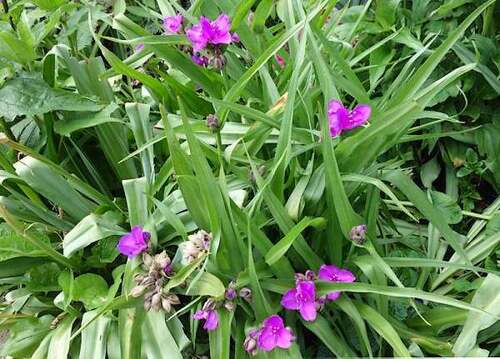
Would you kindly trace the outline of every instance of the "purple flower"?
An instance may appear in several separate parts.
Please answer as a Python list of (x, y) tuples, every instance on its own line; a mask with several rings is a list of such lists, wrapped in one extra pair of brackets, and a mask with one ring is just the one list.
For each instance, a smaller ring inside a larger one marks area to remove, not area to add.
[(347, 108), (338, 100), (331, 100), (328, 105), (328, 115), (330, 131), (331, 136), (334, 137), (340, 135), (343, 131), (352, 129), (361, 126), (367, 122), (371, 114), (371, 107), (365, 104), (361, 104), (357, 106), (351, 111)]
[(178, 34), (181, 29), (183, 21), (183, 16), (179, 14), (175, 15), (177, 16), (168, 16), (163, 19), (163, 27), (166, 33), (166, 34), (170, 35), (174, 34)]
[(275, 59), (279, 65), (282, 69), (286, 66), (286, 63), (283, 57), (278, 54), (276, 54), (275, 57)]
[(133, 258), (148, 249), (148, 242), (150, 238), (150, 233), (145, 231), (139, 226), (134, 226), (128, 234), (122, 236), (117, 246), (117, 248), (121, 254), (126, 255), (130, 258)]
[(135, 48), (135, 52), (141, 52), (144, 48), (144, 44), (138, 44)]
[(209, 61), (207, 57), (205, 56), (192, 55), (191, 58), (193, 62), (200, 66), (206, 67), (207, 66), (208, 66)]
[[(319, 270), (318, 274), (318, 278), (321, 280), (333, 282), (354, 282), (356, 279), (353, 273), (348, 270), (339, 268), (334, 265), (322, 265)], [(327, 294), (327, 300), (333, 301), (339, 298), (342, 292), (339, 291), (333, 291)]]
[(225, 14), (221, 14), (216, 20), (212, 21), (204, 17), (200, 17), (199, 23), (186, 30), (186, 35), (192, 44), (194, 52), (198, 52), (204, 49), (209, 44), (216, 45), (225, 44), (229, 44), (234, 41), (234, 35), (229, 32), (231, 26), (231, 22), (229, 16)]
[(215, 330), (218, 326), (219, 317), (217, 311), (212, 309), (213, 310), (207, 310), (201, 309), (203, 310), (199, 310), (193, 315), (193, 319), (198, 320), (205, 320), (205, 322), (203, 326), (204, 329), (208, 331)]
[(298, 310), (305, 321), (314, 321), (317, 315), (317, 311), (315, 293), (315, 286), (314, 282), (310, 281), (304, 281), (302, 280), (297, 282), (296, 287), (290, 290), (284, 294), (281, 301), (281, 305), (286, 309), (291, 310)]
[(265, 351), (270, 351), (277, 347), (285, 349), (291, 348), (292, 342), (295, 338), (290, 328), (285, 328), (283, 320), (279, 315), (272, 315), (264, 320), (262, 329), (260, 330), (258, 338), (258, 344), (259, 348)]

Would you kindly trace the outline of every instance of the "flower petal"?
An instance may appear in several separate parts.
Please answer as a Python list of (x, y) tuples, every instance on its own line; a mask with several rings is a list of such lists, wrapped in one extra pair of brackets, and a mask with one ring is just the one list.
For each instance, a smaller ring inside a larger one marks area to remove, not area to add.
[(211, 311), (208, 311), (208, 315), (204, 325), (203, 328), (208, 331), (214, 330), (218, 327), (219, 317), (217, 311), (213, 310), (209, 310)]
[(350, 129), (361, 126), (367, 122), (371, 114), (371, 107), (365, 104), (361, 104), (357, 106), (351, 111), (350, 116), (349, 123), (346, 128)]
[(336, 274), (336, 281), (339, 282), (354, 282), (356, 279), (355, 275), (351, 272), (349, 270), (343, 269), (339, 269)]
[(200, 24), (195, 25), (190, 28), (186, 30), (186, 35), (189, 40), (190, 40), (193, 47), (194, 52), (198, 52), (205, 48), (207, 44), (208, 40), (208, 37), (203, 29), (202, 22), (203, 17), (201, 18), (200, 19)]
[(317, 314), (317, 310), (315, 301), (311, 301), (313, 302), (309, 302), (303, 303), (299, 310), (300, 313), (304, 320), (309, 321), (314, 321), (316, 318)]
[(339, 268), (334, 265), (327, 265), (325, 264), (320, 267), (318, 274), (318, 278), (321, 280), (329, 281), (333, 281), (337, 272), (337, 271), (341, 269)]
[(330, 301), (334, 301), (338, 299), (340, 297), (341, 293), (340, 291), (333, 291), (328, 293), (327, 298)]
[(328, 115), (330, 131), (330, 136), (335, 137), (340, 134), (345, 127), (349, 122), (349, 110), (343, 106), (341, 102), (337, 100), (331, 100), (328, 105)]
[(296, 295), (297, 297), (297, 289), (293, 288), (295, 289), (291, 289), (284, 294), (281, 300), (281, 305), (286, 309), (291, 310), (295, 310), (299, 309), (300, 305), (300, 304), (297, 300)]
[(221, 14), (217, 19), (211, 22), (211, 34), (209, 42), (213, 44), (228, 44), (232, 42), (232, 37), (229, 31), (231, 27), (231, 20), (227, 14)]
[(270, 351), (274, 349), (277, 345), (277, 338), (275, 334), (273, 332), (271, 328), (270, 328), (265, 327), (261, 332), (258, 339), (258, 345), (262, 350), (266, 351)]
[(208, 312), (204, 310), (197, 310), (193, 316), (193, 319), (198, 320), (207, 319), (208, 315)]
[(282, 318), (278, 315), (275, 314), (265, 319), (263, 323), (264, 327), (284, 327), (284, 323)]
[(315, 286), (314, 282), (310, 281), (302, 281), (297, 284), (297, 290), (303, 299), (303, 301), (310, 302), (314, 302), (315, 298)]
[(283, 328), (277, 333), (276, 342), (277, 346), (281, 348), (286, 349), (290, 348), (294, 339), (294, 337), (291, 331), (287, 328)]

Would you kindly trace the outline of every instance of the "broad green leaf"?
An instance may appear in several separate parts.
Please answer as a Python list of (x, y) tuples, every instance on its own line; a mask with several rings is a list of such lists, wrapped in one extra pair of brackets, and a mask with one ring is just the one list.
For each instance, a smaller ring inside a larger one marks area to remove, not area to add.
[(142, 336), (143, 344), (143, 348), (148, 358), (169, 359), (182, 359), (183, 357), (175, 341), (166, 324), (164, 312), (159, 312), (149, 311), (145, 317), (143, 327), (144, 335)]
[[(80, 357), (85, 358), (102, 359), (106, 359), (106, 344), (108, 339), (109, 325), (112, 319), (104, 315), (100, 317), (83, 330), (81, 334), (81, 338)], [(97, 311), (90, 311), (83, 314), (82, 319), (82, 326), (86, 325), (97, 313)]]
[(98, 112), (92, 113), (68, 113), (64, 115), (64, 120), (55, 122), (54, 131), (63, 136), (68, 136), (74, 132), (83, 129), (97, 126), (106, 123), (119, 123), (123, 124), (123, 121), (117, 118), (113, 118), (111, 114), (118, 108), (116, 104), (111, 104)]
[(70, 339), (73, 324), (77, 317), (70, 315), (63, 319), (58, 325), (53, 334), (48, 350), (47, 357), (50, 358), (60, 359), (64, 359), (68, 358), (70, 346)]
[(72, 230), (65, 235), (63, 242), (63, 252), (65, 256), (69, 257), (77, 251), (93, 243), (114, 235), (115, 236), (124, 234), (125, 232), (118, 224), (121, 220), (120, 215), (115, 212), (108, 211), (102, 215), (91, 214), (82, 219)]
[(77, 220), (81, 220), (95, 209), (96, 205), (84, 197), (69, 184), (65, 179), (55, 172), (47, 165), (40, 161), (32, 157), (27, 156), (15, 164), (16, 171), (20, 178), (24, 180), (33, 188), (49, 200), (61, 207), (68, 215)]
[(46, 83), (42, 80), (35, 78), (27, 78), (19, 77), (6, 82), (0, 91), (0, 115), (8, 119), (13, 119), (18, 116), (27, 116), (40, 115), (49, 112), (58, 110), (71, 111), (87, 111), (94, 112), (100, 110), (103, 106), (89, 99), (74, 93), (58, 89), (53, 89)]
[[(458, 356), (465, 356), (477, 343), (477, 336), (480, 331), (485, 329), (496, 323), (499, 320), (491, 315), (474, 312), (469, 312), (466, 320), (453, 348), (453, 352)], [(500, 277), (490, 273), (484, 280), (472, 299), (471, 304), (486, 311), (495, 315), (500, 316)]]
[(199, 278), (197, 278), (195, 283), (189, 286), (189, 289), (186, 293), (186, 295), (199, 296), (208, 296), (216, 298), (224, 297), (225, 289), (224, 285), (219, 278), (208, 272), (204, 272)]
[(94, 309), (106, 303), (108, 288), (107, 282), (99, 275), (91, 273), (86, 273), (75, 278), (73, 286), (73, 296), (74, 300), (82, 302), (88, 310)]
[(231, 329), (231, 324), (234, 316), (234, 312), (225, 310), (225, 309), (218, 310), (219, 318), (219, 323), (218, 328), (214, 330), (209, 332), (209, 336), (210, 352), (212, 357), (216, 357), (222, 359), (230, 359)]
[[(10, 228), (7, 224), (3, 223), (0, 226), (0, 261), (5, 261), (13, 258), (22, 257), (46, 257), (47, 253), (39, 247), (35, 246)], [(30, 230), (31, 234), (37, 237), (40, 241), (50, 245), (49, 237), (35, 230)]]
[[(10, 32), (6, 31), (2, 31), (0, 34), (0, 58), (5, 58), (9, 60), (17, 62), (21, 64), (27, 64), (35, 60), (36, 56), (35, 49), (31, 46), (20, 39)], [(4, 113), (8, 113), (9, 109), (3, 109), (4, 106), (7, 107), (10, 101), (1, 101), (0, 103), (2, 108), (0, 114)], [(9, 95), (9, 92), (3, 92), (0, 90), (1, 97)], [(17, 90), (22, 90), (19, 87)], [(16, 89), (12, 90), (16, 91)]]

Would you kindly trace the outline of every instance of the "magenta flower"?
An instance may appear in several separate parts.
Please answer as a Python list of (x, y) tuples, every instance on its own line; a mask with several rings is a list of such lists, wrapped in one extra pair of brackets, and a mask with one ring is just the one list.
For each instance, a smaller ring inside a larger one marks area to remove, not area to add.
[(135, 48), (135, 52), (141, 52), (144, 48), (144, 44), (138, 44)]
[(264, 320), (262, 329), (260, 330), (258, 338), (258, 344), (259, 348), (265, 351), (270, 351), (277, 347), (284, 349), (290, 348), (294, 339), (295, 339), (293, 334), (290, 328), (285, 328), (283, 320), (279, 315), (272, 315)]
[[(318, 275), (318, 279), (326, 281), (335, 282), (355, 282), (356, 278), (353, 273), (348, 270), (339, 268), (334, 265), (322, 265), (319, 270)], [(342, 292), (339, 291), (333, 291), (327, 294), (327, 300), (333, 301), (339, 298)]]
[(200, 66), (207, 67), (209, 62), (208, 58), (204, 56), (192, 55), (191, 58), (193, 62)]
[(134, 226), (128, 234), (122, 236), (117, 246), (117, 248), (121, 254), (128, 256), (129, 258), (133, 258), (148, 249), (148, 242), (150, 238), (150, 233), (145, 231), (139, 226)]
[(201, 309), (203, 310), (199, 310), (193, 315), (193, 319), (198, 320), (205, 320), (205, 322), (203, 326), (204, 329), (208, 331), (215, 330), (218, 326), (219, 317), (217, 311), (215, 310), (207, 310)]
[(275, 57), (275, 59), (279, 65), (282, 69), (286, 66), (286, 63), (284, 58), (278, 54), (276, 54)]
[(231, 26), (231, 22), (229, 16), (225, 14), (221, 14), (216, 20), (212, 21), (204, 17), (200, 17), (199, 23), (186, 30), (186, 35), (192, 44), (194, 52), (198, 52), (204, 49), (209, 44), (214, 45), (229, 44), (235, 40), (234, 35), (229, 32)]
[(301, 280), (302, 281), (297, 281), (296, 288), (291, 289), (282, 296), (281, 304), (285, 309), (292, 310), (298, 310), (305, 321), (315, 321), (317, 314), (317, 310), (315, 294), (315, 286), (314, 282)]
[(361, 104), (357, 106), (351, 111), (347, 108), (338, 100), (331, 100), (328, 105), (328, 115), (330, 131), (331, 136), (334, 137), (340, 135), (343, 131), (352, 129), (361, 126), (367, 122), (371, 114), (371, 107), (365, 104)]
[(170, 35), (177, 34), (179, 33), (182, 27), (183, 20), (183, 16), (179, 14), (175, 15), (177, 16), (168, 16), (163, 19), (163, 27), (166, 33), (166, 34)]

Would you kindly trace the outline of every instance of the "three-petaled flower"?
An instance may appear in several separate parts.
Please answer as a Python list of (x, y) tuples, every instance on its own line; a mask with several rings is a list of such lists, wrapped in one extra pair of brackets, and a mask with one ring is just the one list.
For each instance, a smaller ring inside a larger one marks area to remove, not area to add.
[[(326, 281), (335, 282), (355, 282), (356, 278), (353, 273), (348, 270), (339, 268), (334, 265), (322, 265), (319, 270), (318, 275), (318, 279)], [(327, 294), (327, 300), (333, 301), (339, 298), (342, 292), (339, 291), (333, 291)]]
[(239, 37), (235, 34), (230, 34), (231, 22), (229, 16), (225, 14), (221, 14), (215, 21), (211, 21), (205, 17), (201, 16), (198, 24), (194, 25), (190, 28), (186, 30), (186, 34), (189, 40), (191, 41), (194, 52), (199, 52), (209, 45), (217, 45), (228, 44), (239, 41)]
[(340, 135), (343, 131), (352, 129), (364, 125), (368, 120), (371, 114), (371, 107), (366, 104), (357, 105), (352, 111), (347, 108), (338, 100), (331, 100), (328, 105), (328, 114), (330, 134), (333, 137)]
[(296, 282), (297, 283), (295, 288), (291, 289), (284, 294), (281, 301), (281, 305), (286, 309), (291, 310), (298, 310), (305, 321), (315, 321), (317, 314), (316, 299), (315, 286), (314, 282), (310, 281), (301, 280)]
[(121, 237), (118, 243), (117, 248), (121, 254), (128, 256), (129, 258), (133, 258), (140, 254), (148, 249), (148, 244), (150, 237), (150, 233), (145, 231), (139, 226), (134, 226), (129, 233)]
[(278, 315), (273, 315), (263, 320), (263, 325), (258, 334), (258, 339), (257, 341), (259, 348), (265, 351), (270, 351), (277, 347), (284, 349), (287, 349), (291, 347), (292, 343), (295, 338), (290, 328), (284, 326), (283, 319)]

